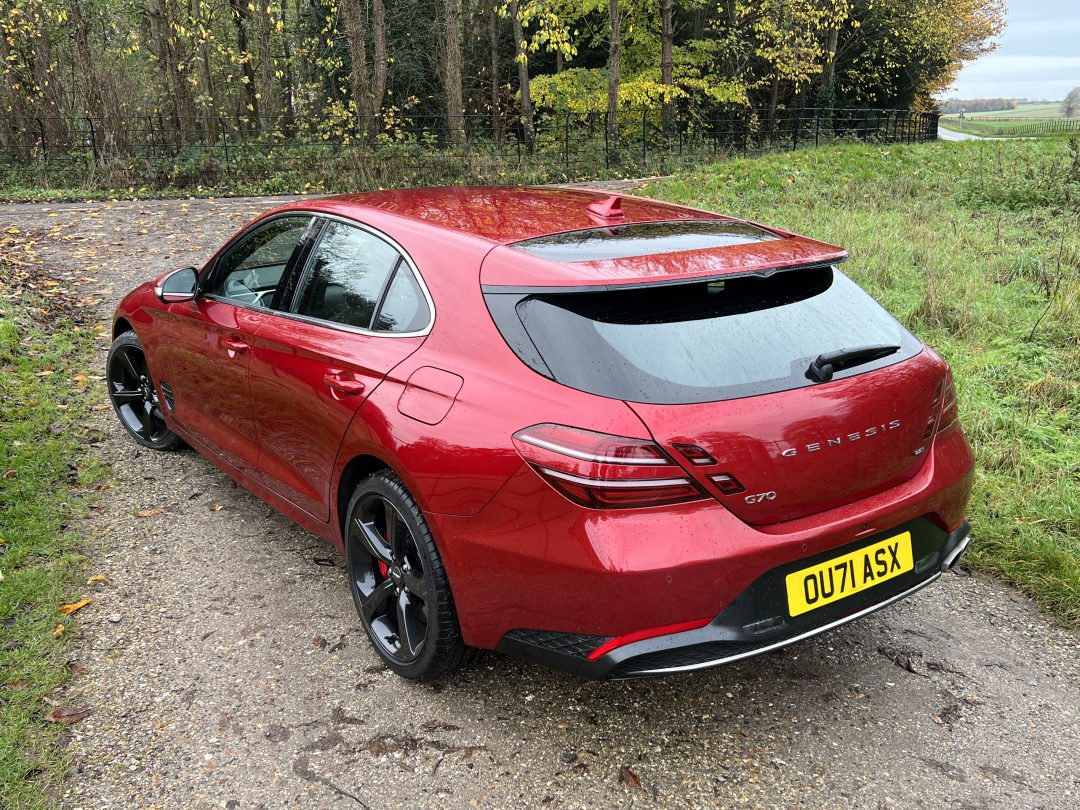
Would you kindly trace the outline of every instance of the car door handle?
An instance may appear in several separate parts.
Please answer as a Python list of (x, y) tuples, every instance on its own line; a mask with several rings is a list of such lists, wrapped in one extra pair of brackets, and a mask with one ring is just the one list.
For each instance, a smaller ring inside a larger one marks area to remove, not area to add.
[(222, 344), (226, 349), (230, 357), (234, 357), (247, 351), (249, 347), (248, 344), (240, 340), (234, 339), (223, 339)]
[(343, 376), (343, 373), (327, 373), (323, 378), (326, 385), (333, 390), (343, 394), (353, 395), (362, 393), (365, 389), (365, 383), (350, 376)]

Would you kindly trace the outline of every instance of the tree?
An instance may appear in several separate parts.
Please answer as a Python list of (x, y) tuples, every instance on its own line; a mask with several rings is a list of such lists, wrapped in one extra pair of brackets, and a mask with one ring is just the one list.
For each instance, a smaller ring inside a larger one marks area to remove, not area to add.
[(249, 27), (251, 20), (253, 6), (244, 0), (228, 0), (236, 30), (238, 55), (237, 60), (241, 66), (242, 74), (241, 80), (245, 102), (240, 116), (247, 121), (249, 127), (257, 129), (259, 125), (259, 106), (253, 62), (254, 56), (249, 47)]
[(620, 79), (620, 50), (621, 24), (619, 4), (619, 0), (609, 0), (608, 7), (609, 23), (610, 27), (608, 60), (607, 64), (608, 78), (608, 94), (606, 124), (608, 136), (612, 141), (618, 138), (618, 114)]
[(1063, 117), (1072, 118), (1080, 114), (1080, 85), (1070, 91), (1062, 102), (1061, 108)]
[[(674, 11), (674, 0), (660, 0), (661, 18), (661, 83), (667, 88), (671, 88), (673, 84), (673, 55), (674, 33), (673, 15)], [(665, 95), (662, 106), (662, 121), (665, 134), (670, 134), (672, 126), (673, 113), (672, 104), (669, 96)]]
[(378, 117), (383, 105), (387, 80), (388, 62), (385, 35), (385, 14), (383, 0), (370, 0), (371, 26), (374, 43), (374, 55), (373, 70), (369, 68), (367, 52), (368, 28), (366, 24), (367, 10), (361, 4), (361, 0), (343, 0), (343, 15), (345, 19), (351, 62), (350, 80), (353, 102), (356, 108), (360, 131), (367, 139), (374, 139), (379, 130)]
[(522, 124), (526, 143), (532, 145), (534, 138), (533, 107), (530, 92), (530, 81), (527, 48), (521, 17), (521, 11), (519, 0), (510, 0), (509, 8), (512, 21), (512, 27), (515, 44), (515, 58), (517, 65)]
[(448, 127), (451, 141), (454, 145), (462, 142), (464, 134), (464, 110), (462, 88), (463, 65), (462, 60), (462, 39), (461, 0), (444, 0), (445, 73), (444, 84)]

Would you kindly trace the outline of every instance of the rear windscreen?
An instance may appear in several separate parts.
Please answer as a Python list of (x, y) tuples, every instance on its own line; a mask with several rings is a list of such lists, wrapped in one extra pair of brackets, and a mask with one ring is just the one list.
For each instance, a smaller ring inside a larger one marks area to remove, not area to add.
[(652, 285), (603, 291), (518, 294), (512, 303), (499, 293), (488, 293), (489, 307), (509, 344), (527, 364), (567, 386), (599, 395), (644, 403), (688, 403), (724, 400), (815, 385), (806, 375), (810, 363), (821, 354), (865, 345), (899, 345), (899, 352), (834, 374), (838, 379), (890, 365), (918, 354), (922, 345), (875, 301), (835, 267), (820, 267), (778, 272), (768, 277), (750, 276), (675, 285)]
[(586, 262), (693, 250), (717, 248), (778, 239), (781, 237), (750, 224), (736, 221), (691, 220), (670, 222), (642, 223), (558, 233), (515, 243), (511, 247), (545, 259), (564, 262)]

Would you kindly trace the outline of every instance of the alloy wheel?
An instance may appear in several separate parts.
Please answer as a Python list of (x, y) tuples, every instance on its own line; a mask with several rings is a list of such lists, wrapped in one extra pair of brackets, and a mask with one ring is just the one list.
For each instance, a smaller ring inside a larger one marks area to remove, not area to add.
[(428, 588), (416, 539), (397, 508), (381, 494), (369, 493), (357, 504), (350, 521), (347, 541), (350, 545), (348, 557), (350, 583), (364, 623), (370, 628), (370, 635), (386, 655), (401, 663), (413, 662), (423, 653), (428, 625)]
[(157, 443), (166, 440), (171, 434), (157, 401), (156, 390), (143, 353), (136, 345), (117, 346), (112, 355), (107, 372), (110, 398), (120, 418), (129, 430), (149, 443)]

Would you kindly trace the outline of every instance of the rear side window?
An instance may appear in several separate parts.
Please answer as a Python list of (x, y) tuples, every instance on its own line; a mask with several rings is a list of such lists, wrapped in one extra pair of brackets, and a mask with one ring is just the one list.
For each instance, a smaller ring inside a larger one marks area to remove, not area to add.
[(886, 357), (836, 373), (836, 380), (902, 361), (922, 351), (920, 342), (860, 288), (834, 267), (798, 268), (766, 277), (746, 276), (713, 281), (588, 292), (518, 294), (512, 306), (505, 293), (488, 292), (489, 309), (510, 345), (527, 364), (564, 385), (599, 395), (638, 402), (668, 404), (716, 401), (787, 390), (815, 384), (805, 375), (810, 363), (822, 353), (869, 345), (899, 345), (902, 349)]
[(430, 309), (415, 276), (403, 261), (396, 270), (377, 315), (374, 326), (374, 330), (395, 333), (406, 333), (422, 330), (430, 320)]

